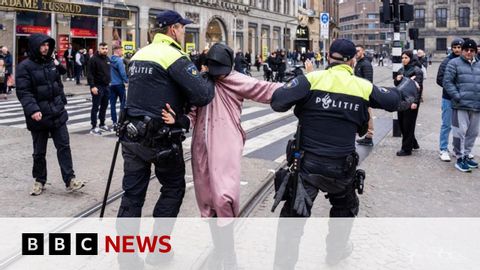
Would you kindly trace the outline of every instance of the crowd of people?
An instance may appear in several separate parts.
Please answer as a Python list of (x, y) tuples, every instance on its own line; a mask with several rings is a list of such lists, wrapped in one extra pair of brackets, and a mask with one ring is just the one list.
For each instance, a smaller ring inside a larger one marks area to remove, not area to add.
[[(436, 83), (443, 88), (442, 101), (442, 122), (439, 141), (439, 156), (441, 160), (447, 162), (451, 161), (450, 153), (448, 149), (450, 131), (453, 130), (453, 154), (456, 158), (455, 168), (463, 172), (471, 172), (473, 168), (478, 168), (478, 162), (474, 160), (472, 150), (479, 131), (480, 119), (480, 90), (476, 83), (480, 73), (480, 46), (472, 39), (455, 38), (451, 43), (451, 51), (440, 65), (437, 74)], [(419, 92), (410, 108), (397, 113), (402, 139), (401, 149), (397, 152), (397, 156), (412, 156), (412, 151), (421, 149), (415, 134), (416, 123), (420, 105), (423, 101), (422, 97), (424, 82), (427, 77), (427, 69), (431, 62), (423, 50), (407, 50), (401, 53), (402, 66), (394, 80), (394, 85), (399, 85), (405, 76), (419, 83)], [(373, 68), (365, 54), (363, 46), (357, 46), (357, 62), (354, 75), (373, 81)], [(364, 138), (357, 139), (357, 143), (362, 145), (373, 146), (373, 133), (374, 129), (371, 110), (369, 110), (370, 116), (368, 131)]]

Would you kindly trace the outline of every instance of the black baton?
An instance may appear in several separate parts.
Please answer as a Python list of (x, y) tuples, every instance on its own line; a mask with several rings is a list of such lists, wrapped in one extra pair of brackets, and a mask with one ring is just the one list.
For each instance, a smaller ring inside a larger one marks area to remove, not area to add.
[(107, 202), (109, 191), (113, 174), (115, 166), (117, 156), (119, 148), (120, 143), (120, 139), (119, 138), (116, 142), (112, 161), (109, 174), (105, 191), (104, 197), (100, 214), (100, 218), (103, 218)]

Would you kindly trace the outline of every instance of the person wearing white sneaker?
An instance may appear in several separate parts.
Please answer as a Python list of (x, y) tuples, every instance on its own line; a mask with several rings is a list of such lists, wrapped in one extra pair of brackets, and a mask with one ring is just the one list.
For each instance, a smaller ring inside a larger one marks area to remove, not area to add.
[(91, 136), (92, 135), (101, 136), (102, 134), (102, 133), (98, 127), (94, 127), (96, 128), (92, 128), (90, 131)]
[(442, 112), (441, 116), (442, 122), (441, 126), (439, 139), (440, 155), (440, 159), (443, 161), (449, 162), (450, 158), (448, 150), (448, 145), (449, 135), (451, 131), (452, 115), (452, 105), (451, 98), (448, 94), (446, 90), (443, 86), (443, 80), (445, 72), (447, 65), (451, 60), (456, 58), (461, 55), (462, 51), (462, 47), (464, 40), (460, 38), (455, 38), (451, 44), (452, 52), (444, 59), (439, 67), (437, 75), (436, 83), (443, 88), (442, 91), (442, 102), (441, 106)]
[(100, 125), (99, 127), (100, 131), (109, 132), (111, 132), (111, 128), (106, 125)]
[(441, 160), (446, 162), (450, 162), (451, 160), (448, 150), (442, 150), (441, 152), (440, 150), (440, 155), (439, 155)]
[(100, 129), (108, 132), (109, 130), (105, 125), (105, 117), (109, 101), (110, 91), (109, 87), (111, 80), (110, 66), (111, 62), (108, 56), (108, 44), (102, 41), (99, 45), (97, 53), (88, 61), (88, 72), (87, 77), (92, 99), (91, 118), (91, 122), (92, 130), (95, 130), (97, 126), (97, 118), (100, 123), (99, 127)]
[(84, 187), (86, 183), (80, 180), (75, 179), (77, 178), (72, 178), (70, 181), (69, 185), (66, 187), (66, 191), (69, 192), (73, 192), (78, 190)]

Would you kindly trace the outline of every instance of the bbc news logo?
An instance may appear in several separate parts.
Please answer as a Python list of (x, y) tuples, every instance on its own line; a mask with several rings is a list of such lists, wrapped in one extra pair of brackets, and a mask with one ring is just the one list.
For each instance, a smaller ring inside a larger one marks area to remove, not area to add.
[[(72, 239), (70, 233), (49, 233), (48, 250), (48, 255), (72, 255)], [(75, 236), (75, 255), (98, 255), (98, 234), (94, 233), (77, 233)], [(45, 237), (43, 233), (22, 233), (22, 255), (45, 255), (44, 248), (45, 244), (44, 241)]]
[[(132, 253), (136, 252), (143, 253), (170, 253), (172, 249), (170, 242), (170, 236), (166, 235), (158, 236), (143, 236), (125, 235), (112, 237), (107, 235), (104, 239), (106, 253)], [(50, 233), (48, 243), (48, 255), (98, 255), (99, 248), (98, 241), (98, 233), (78, 233), (74, 234), (75, 244), (75, 253), (72, 253), (72, 235), (69, 233)], [(45, 255), (45, 235), (42, 233), (22, 233), (22, 255)]]

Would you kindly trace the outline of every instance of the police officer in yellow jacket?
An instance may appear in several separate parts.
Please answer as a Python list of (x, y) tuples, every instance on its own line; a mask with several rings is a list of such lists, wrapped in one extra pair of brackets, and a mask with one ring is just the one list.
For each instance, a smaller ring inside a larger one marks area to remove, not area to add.
[(126, 115), (122, 122), (119, 133), (121, 139), (124, 164), (123, 188), (124, 192), (117, 217), (140, 217), (151, 174), (151, 164), (155, 165), (155, 174), (161, 185), (161, 194), (155, 206), (153, 213), (153, 217), (177, 217), (185, 192), (185, 166), (181, 142), (185, 139), (181, 125), (188, 127), (189, 119), (177, 119), (178, 127), (165, 124), (162, 119), (162, 111), (168, 102), (177, 115), (187, 114), (189, 105), (203, 106), (209, 103), (214, 97), (214, 85), (201, 74), (190, 60), (180, 44), (184, 41), (185, 25), (193, 22), (182, 17), (176, 12), (169, 9), (160, 13), (157, 17), (157, 28), (153, 29), (154, 37), (152, 43), (138, 51), (132, 58), (128, 68), (129, 84), (125, 111)]
[[(295, 142), (287, 146), (287, 158), (289, 162), (291, 173), (286, 170), (281, 170), (277, 173), (275, 181), (276, 191), (273, 211), (281, 200), (285, 200), (280, 217), (310, 217), (313, 203), (319, 191), (325, 192), (331, 204), (330, 217), (355, 217), (359, 211), (359, 201), (355, 189), (361, 190), (360, 182), (363, 171), (356, 169), (358, 162), (358, 155), (355, 151), (355, 139), (357, 132), (361, 137), (367, 132), (369, 118), (368, 107), (384, 109), (388, 111), (405, 110), (411, 105), (419, 87), (410, 79), (404, 81), (395, 88), (383, 88), (375, 86), (367, 80), (355, 76), (353, 69), (355, 61), (356, 47), (350, 40), (338, 39), (332, 43), (329, 53), (329, 65), (326, 70), (312, 72), (297, 77), (276, 91), (272, 97), (271, 106), (276, 111), (286, 111), (295, 105), (294, 112), (299, 120)], [(299, 256), (299, 246), (306, 219), (285, 220), (281, 219), (278, 224), (274, 265), (274, 270), (287, 269), (294, 269)], [(329, 229), (326, 238), (326, 255), (325, 262), (330, 265), (334, 265), (348, 256), (353, 250), (348, 240), (354, 219), (329, 219)]]
[(396, 88), (381, 88), (374, 85), (367, 80), (355, 76), (353, 71), (356, 49), (353, 42), (343, 39), (337, 39), (332, 43), (329, 53), (329, 67), (323, 71), (316, 71), (298, 77), (288, 83), (274, 93), (270, 104), (275, 111), (285, 112), (295, 105), (294, 113), (299, 120), (300, 128), (299, 144), (302, 157), (299, 167), (299, 176), (298, 185), (293, 196), (287, 196), (280, 215), (284, 217), (310, 217), (312, 204), (320, 190), (327, 193), (328, 198), (332, 206), (330, 213), (330, 217), (355, 217), (359, 210), (359, 202), (355, 189), (355, 178), (358, 155), (355, 151), (355, 138), (357, 133), (361, 136), (365, 134), (369, 118), (368, 107), (384, 109), (388, 111), (394, 111), (406, 108), (411, 101), (417, 89), (413, 82), (405, 82), (409, 91), (401, 91)]

